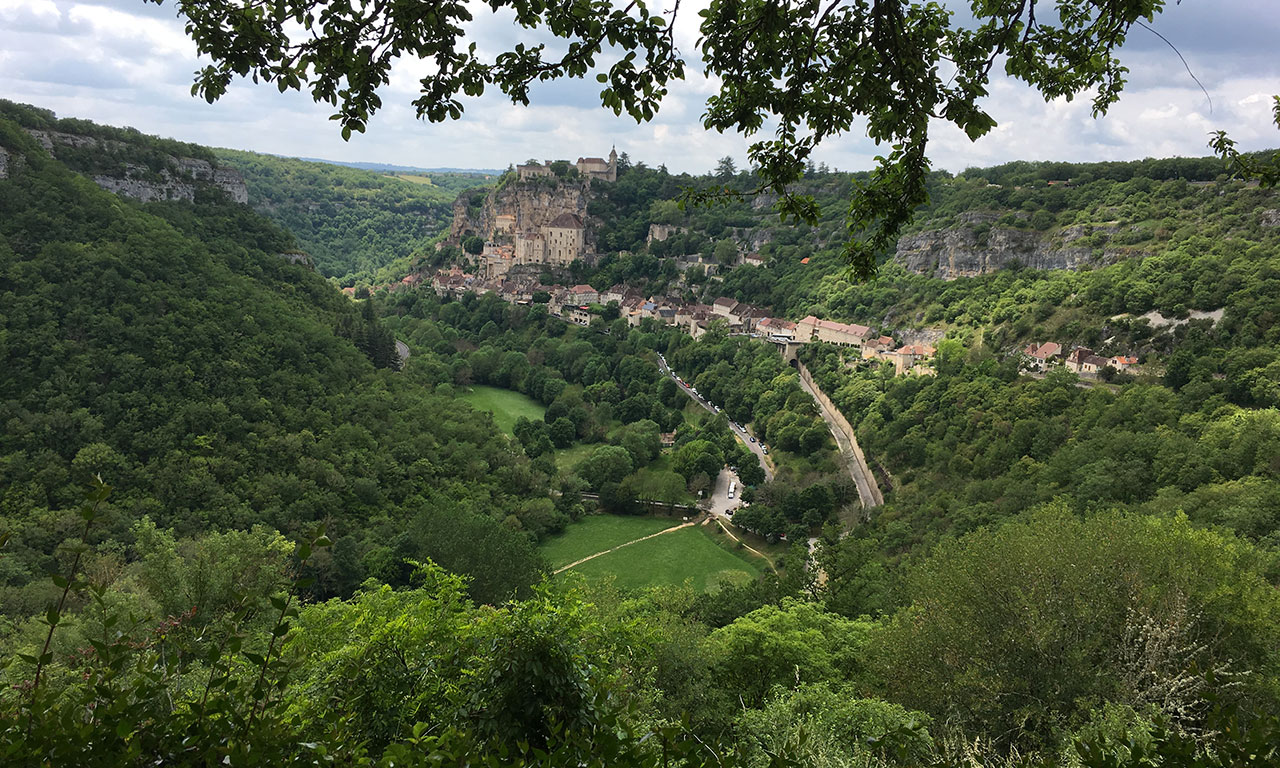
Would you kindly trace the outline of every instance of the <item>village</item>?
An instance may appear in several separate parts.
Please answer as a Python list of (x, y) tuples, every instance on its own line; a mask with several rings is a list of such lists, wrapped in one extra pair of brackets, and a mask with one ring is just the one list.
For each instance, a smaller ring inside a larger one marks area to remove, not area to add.
[[(477, 232), (484, 244), (475, 257), (473, 274), (457, 264), (428, 276), (415, 271), (388, 289), (412, 287), (428, 281), (437, 295), (459, 297), (467, 293), (491, 293), (512, 304), (546, 303), (549, 314), (582, 326), (624, 319), (631, 328), (649, 320), (699, 338), (718, 323), (731, 335), (750, 336), (784, 346), (820, 342), (848, 348), (855, 353), (848, 365), (890, 363), (895, 375), (934, 375), (935, 347), (928, 343), (898, 343), (893, 337), (875, 332), (868, 326), (821, 319), (811, 315), (797, 321), (772, 317), (764, 309), (723, 296), (708, 303), (692, 303), (674, 296), (647, 296), (624, 284), (601, 290), (586, 284), (567, 286), (542, 284), (546, 274), (561, 273), (575, 262), (593, 263), (599, 256), (593, 252), (589, 221), (569, 207), (582, 211), (581, 197), (540, 197), (533, 205), (523, 204), (517, 190), (515, 200), (496, 206)], [(1138, 358), (1122, 355), (1104, 357), (1083, 346), (1068, 352), (1057, 342), (1044, 342), (1013, 351), (1023, 371), (1039, 376), (1059, 365), (1085, 379), (1101, 379), (1134, 368)], [(592, 181), (611, 183), (617, 180), (618, 155), (614, 147), (607, 158), (580, 157), (573, 163), (566, 160), (523, 163), (513, 168), (516, 189), (549, 184), (561, 191), (563, 178), (578, 179), (588, 190)], [(457, 214), (449, 242), (461, 243), (476, 222), (457, 205)], [(676, 259), (680, 271), (697, 264), (711, 276), (720, 264), (694, 255)], [(664, 239), (681, 228), (656, 224), (650, 226), (650, 241)], [(738, 263), (761, 266), (765, 263), (758, 253), (739, 252)]]
[[(751, 336), (782, 345), (797, 345), (817, 341), (852, 348), (860, 353), (860, 360), (893, 363), (897, 375), (927, 375), (933, 372), (930, 363), (935, 353), (934, 347), (924, 344), (896, 345), (892, 337), (875, 334), (867, 325), (841, 323), (808, 316), (796, 322), (772, 317), (763, 309), (725, 297), (717, 298), (710, 304), (684, 302), (677, 299), (646, 297), (625, 286), (617, 285), (602, 291), (585, 284), (568, 287), (543, 285), (534, 277), (485, 279), (456, 267), (439, 271), (429, 281), (437, 295), (459, 297), (467, 293), (492, 293), (512, 304), (546, 303), (549, 314), (585, 327), (612, 314), (609, 307), (617, 308), (616, 319), (624, 319), (632, 328), (647, 320), (680, 329), (694, 338), (703, 336), (717, 323), (731, 335)], [(418, 275), (411, 275), (402, 282), (406, 285), (415, 285), (422, 281)]]

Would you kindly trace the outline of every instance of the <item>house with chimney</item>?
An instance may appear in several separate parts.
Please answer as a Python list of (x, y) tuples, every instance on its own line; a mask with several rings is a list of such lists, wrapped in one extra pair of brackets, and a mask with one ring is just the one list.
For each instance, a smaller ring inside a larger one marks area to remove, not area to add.
[(1038, 371), (1045, 371), (1049, 365), (1061, 358), (1063, 351), (1061, 345), (1055, 342), (1046, 342), (1042, 344), (1030, 343), (1023, 351), (1026, 367)]
[(1080, 347), (1074, 350), (1066, 359), (1064, 364), (1067, 369), (1080, 375), (1097, 376), (1101, 370), (1109, 365), (1109, 359), (1095, 354), (1091, 349)]

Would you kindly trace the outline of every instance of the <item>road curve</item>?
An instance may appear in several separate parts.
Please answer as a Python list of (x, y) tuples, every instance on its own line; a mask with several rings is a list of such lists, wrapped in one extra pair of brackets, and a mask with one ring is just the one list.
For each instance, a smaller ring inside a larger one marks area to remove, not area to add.
[(401, 363), (402, 364), (408, 360), (411, 354), (409, 346), (404, 342), (397, 340), (395, 342), (395, 347)]

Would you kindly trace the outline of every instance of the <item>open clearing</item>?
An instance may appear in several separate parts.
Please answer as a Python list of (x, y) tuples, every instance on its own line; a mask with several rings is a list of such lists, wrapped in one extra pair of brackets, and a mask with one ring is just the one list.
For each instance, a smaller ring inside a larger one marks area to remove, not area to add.
[(495, 387), (474, 385), (461, 397), (477, 409), (490, 412), (493, 416), (497, 427), (512, 435), (516, 419), (522, 416), (531, 420), (541, 419), (546, 408), (536, 401), (520, 393)]
[(546, 540), (540, 550), (554, 569), (601, 551), (607, 550), (633, 540), (681, 524), (680, 518), (660, 517), (639, 517), (608, 515), (596, 515), (586, 517), (568, 527), (564, 533)]
[[(690, 579), (694, 589), (700, 592), (717, 589), (720, 585), (745, 583), (757, 577), (763, 564), (758, 561), (751, 562), (717, 545), (703, 526), (693, 526), (629, 545), (576, 566), (565, 573), (577, 573), (593, 581), (613, 575), (618, 586), (631, 589), (662, 585), (679, 585)], [(592, 554), (592, 546), (573, 547), (577, 556), (569, 557), (565, 543), (565, 554), (556, 560), (549, 549), (553, 544), (579, 536), (599, 536), (591, 530), (581, 534), (574, 531), (585, 523), (579, 523), (569, 527), (565, 534), (544, 546), (543, 550), (556, 567)], [(678, 519), (650, 518), (614, 518), (603, 517), (586, 519), (641, 520), (662, 523), (656, 530), (678, 524)], [(597, 552), (638, 537), (632, 536), (594, 548)], [(652, 528), (638, 535), (645, 535), (656, 531)]]

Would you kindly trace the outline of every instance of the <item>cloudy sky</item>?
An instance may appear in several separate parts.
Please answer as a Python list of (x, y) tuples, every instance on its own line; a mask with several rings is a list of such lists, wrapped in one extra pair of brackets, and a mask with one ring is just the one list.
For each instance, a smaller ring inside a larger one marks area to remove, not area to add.
[[(385, 105), (365, 134), (343, 143), (328, 107), (313, 104), (307, 96), (239, 81), (213, 106), (189, 95), (194, 72), (201, 64), (169, 2), (159, 6), (136, 0), (0, 0), (0, 97), (53, 109), (58, 113), (203, 144), (289, 155), (431, 167), (502, 167), (529, 157), (556, 158), (607, 154), (610, 144), (651, 165), (665, 164), (674, 171), (705, 172), (723, 155), (745, 160), (745, 139), (703, 131), (699, 122), (706, 96), (715, 88), (691, 65), (688, 80), (674, 88), (656, 119), (642, 126), (600, 108), (594, 79), (538, 86), (531, 107), (515, 107), (496, 94), (468, 101), (464, 119), (443, 125), (416, 121), (409, 103), (415, 94), (417, 62), (405, 62), (382, 97)], [(1280, 0), (1182, 0), (1169, 6), (1153, 27), (1176, 45), (1210, 95), (1213, 107), (1171, 49), (1152, 33), (1135, 28), (1122, 55), (1132, 74), (1121, 102), (1103, 119), (1091, 119), (1087, 100), (1046, 102), (1026, 87), (1008, 80), (995, 83), (985, 105), (1000, 126), (976, 144), (945, 124), (935, 127), (931, 153), (936, 165), (954, 171), (1016, 159), (1085, 160), (1204, 155), (1209, 131), (1224, 128), (1248, 150), (1280, 146), (1280, 133), (1270, 121), (1270, 94), (1280, 92)], [(876, 147), (856, 131), (821, 148), (817, 158), (841, 170), (870, 168)], [(506, 17), (494, 17), (478, 3), (473, 34), (483, 53), (495, 53), (521, 37)], [(683, 3), (677, 39), (686, 56), (695, 51), (697, 8)]]

